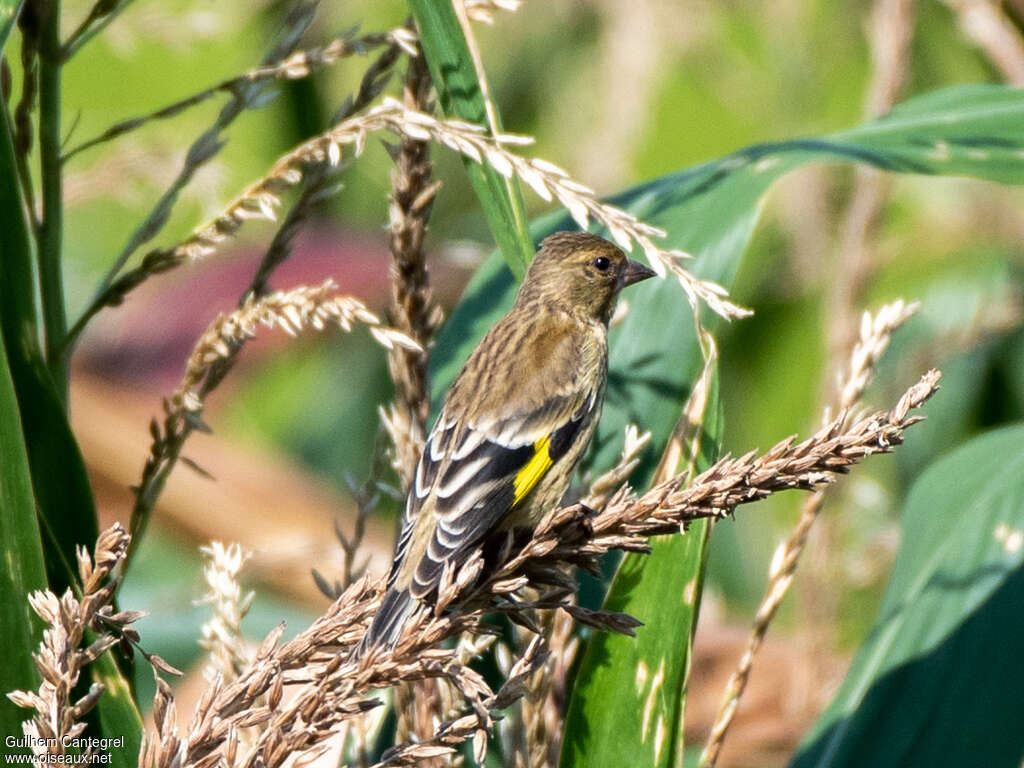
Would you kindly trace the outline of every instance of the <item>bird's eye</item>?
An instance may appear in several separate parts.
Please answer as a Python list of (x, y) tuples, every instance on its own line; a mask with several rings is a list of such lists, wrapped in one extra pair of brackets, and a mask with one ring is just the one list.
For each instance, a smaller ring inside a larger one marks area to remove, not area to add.
[(600, 271), (604, 272), (610, 267), (611, 263), (607, 257), (603, 256), (598, 256), (600, 257), (595, 258), (592, 265)]

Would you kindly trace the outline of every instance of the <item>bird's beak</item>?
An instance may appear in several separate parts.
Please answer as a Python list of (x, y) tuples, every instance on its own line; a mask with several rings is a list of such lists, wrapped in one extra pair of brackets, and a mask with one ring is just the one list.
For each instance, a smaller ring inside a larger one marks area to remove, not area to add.
[(628, 260), (626, 266), (621, 276), (621, 282), (622, 288), (647, 279), (656, 275), (656, 272), (644, 265), (636, 261)]

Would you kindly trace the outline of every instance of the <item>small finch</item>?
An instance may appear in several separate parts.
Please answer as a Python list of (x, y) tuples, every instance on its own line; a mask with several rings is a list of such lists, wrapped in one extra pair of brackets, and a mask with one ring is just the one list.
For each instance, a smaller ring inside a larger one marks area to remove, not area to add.
[(591, 234), (562, 232), (546, 238), (526, 274), (511, 311), (490, 330), (470, 356), (448, 392), (444, 406), (427, 439), (408, 497), (401, 531), (383, 602), (361, 644), (363, 650), (378, 644), (392, 645), (399, 639), (405, 622), (420, 602), (433, 602), (446, 564), (460, 566), (497, 532), (536, 525), (545, 513), (559, 503), (595, 431), (604, 398), (607, 369), (607, 329), (620, 289), (655, 275), (648, 267), (630, 260), (610, 242)]

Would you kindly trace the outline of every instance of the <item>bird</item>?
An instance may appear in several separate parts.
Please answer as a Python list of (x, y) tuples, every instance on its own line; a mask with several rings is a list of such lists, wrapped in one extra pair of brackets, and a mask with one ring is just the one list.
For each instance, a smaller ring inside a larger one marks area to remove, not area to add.
[(406, 621), (421, 603), (434, 603), (445, 566), (459, 567), (497, 535), (515, 528), (532, 528), (562, 497), (595, 432), (604, 399), (608, 356), (607, 331), (621, 289), (655, 275), (649, 267), (630, 259), (612, 243), (594, 234), (560, 231), (543, 240), (526, 273), (510, 311), (484, 336), (452, 383), (440, 413), (428, 435), (407, 496), (402, 525), (382, 602), (361, 642), (360, 654), (375, 646), (393, 647), (401, 637)]

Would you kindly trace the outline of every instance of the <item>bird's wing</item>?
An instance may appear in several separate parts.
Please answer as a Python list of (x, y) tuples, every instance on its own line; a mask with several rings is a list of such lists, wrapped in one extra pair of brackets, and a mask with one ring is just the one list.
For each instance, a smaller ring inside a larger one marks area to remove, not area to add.
[[(567, 453), (600, 404), (601, 376), (581, 387), (577, 380), (578, 368), (551, 360), (543, 367), (551, 372), (543, 393), (519, 401), (519, 410), (459, 409), (457, 400), (451, 397), (428, 438), (409, 493), (403, 529), (400, 536), (389, 586), (408, 587), (415, 598), (429, 595), (436, 587), (446, 563), (461, 564), (517, 505), (521, 504), (556, 462)], [(579, 350), (569, 345), (565, 354), (578, 355)], [(515, 393), (515, 387), (503, 382), (506, 392)], [(517, 401), (506, 396), (504, 402)]]
[(458, 566), (481, 542), (487, 533), (497, 528), (505, 516), (524, 500), (556, 462), (567, 452), (595, 405), (595, 396), (589, 396), (581, 403), (570, 402), (567, 398), (554, 398), (548, 409), (555, 427), (529, 426), (527, 417), (482, 429), (467, 426), (460, 430), (454, 426), (444, 429), (428, 442), (409, 498), (417, 497), (417, 506), (430, 506), (429, 514), (416, 520), (424, 526), (425, 548), (412, 573), (411, 593), (419, 598), (436, 588), (445, 563), (452, 561)]

